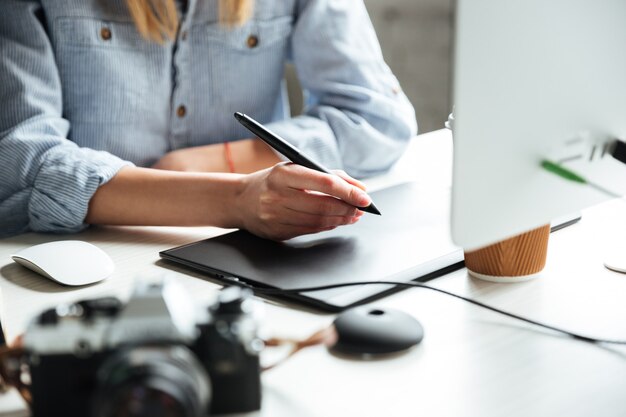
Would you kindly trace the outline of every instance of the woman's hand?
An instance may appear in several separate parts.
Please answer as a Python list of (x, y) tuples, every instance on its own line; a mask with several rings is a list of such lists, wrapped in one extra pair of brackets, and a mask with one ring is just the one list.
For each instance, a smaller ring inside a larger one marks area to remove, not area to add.
[(244, 185), (234, 208), (238, 213), (242, 227), (256, 235), (276, 240), (285, 240), (296, 236), (334, 229), (339, 226), (356, 223), (363, 213), (355, 207), (365, 207), (371, 203), (371, 199), (364, 191), (364, 185), (342, 172), (337, 172), (340, 177), (319, 172), (291, 163), (280, 163), (271, 168), (250, 174), (243, 179)]
[[(181, 149), (169, 152), (160, 159), (153, 167), (157, 169), (175, 171), (198, 172), (230, 172), (227, 153), (224, 144), (214, 144)], [(230, 149), (230, 157), (236, 173), (249, 173), (270, 167), (280, 161), (279, 157), (263, 142), (258, 139), (245, 139), (229, 143)]]
[(185, 173), (134, 167), (124, 167), (107, 183), (99, 187), (91, 200), (85, 222), (91, 224), (128, 225), (215, 226), (226, 228), (242, 228), (262, 237), (277, 240), (285, 240), (293, 237), (332, 229), (338, 226), (355, 223), (363, 213), (354, 206), (363, 207), (371, 204), (371, 199), (365, 193), (363, 184), (340, 171), (334, 176), (289, 163), (281, 163), (272, 167), (250, 174)]

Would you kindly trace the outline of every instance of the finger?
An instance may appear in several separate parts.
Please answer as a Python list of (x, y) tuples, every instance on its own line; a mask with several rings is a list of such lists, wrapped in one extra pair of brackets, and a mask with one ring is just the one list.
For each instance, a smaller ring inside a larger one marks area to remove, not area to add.
[(371, 199), (362, 189), (350, 184), (341, 178), (335, 175), (318, 172), (298, 165), (284, 165), (277, 166), (280, 179), (285, 181), (287, 186), (296, 189), (303, 189), (321, 192), (338, 198), (353, 206), (360, 207), (365, 207), (371, 205)]
[(347, 174), (345, 171), (341, 170), (333, 170), (333, 173), (339, 176), (346, 181), (351, 184), (359, 188), (364, 191), (367, 191), (367, 188), (365, 184), (359, 180), (356, 179)]
[(295, 226), (300, 225), (309, 227), (322, 228), (344, 224), (349, 224), (364, 215), (362, 211), (341, 201), (336, 198), (319, 194), (310, 194), (310, 192), (298, 190), (290, 190), (287, 195), (283, 194), (263, 198), (257, 213), (259, 220), (264, 224), (266, 229), (272, 228), (274, 224)]
[(357, 208), (338, 199), (325, 194), (320, 194), (303, 191), (302, 190), (288, 189), (284, 195), (284, 206), (295, 211), (312, 214), (331, 216), (355, 216), (359, 211)]

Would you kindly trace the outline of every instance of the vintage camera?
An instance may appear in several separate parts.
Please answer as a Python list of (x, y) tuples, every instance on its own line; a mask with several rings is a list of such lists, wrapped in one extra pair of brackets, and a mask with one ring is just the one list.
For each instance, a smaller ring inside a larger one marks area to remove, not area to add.
[(252, 301), (250, 291), (234, 287), (222, 290), (214, 303), (204, 308), (196, 308), (182, 289), (175, 282), (141, 283), (125, 306), (117, 298), (101, 298), (58, 306), (39, 315), (29, 327), (24, 337), (25, 358), (29, 369), (33, 416), (97, 417), (130, 416), (172, 417), (177, 416), (194, 417), (235, 412), (248, 412), (260, 409), (261, 395), (259, 354), (263, 344), (257, 335), (257, 323), (250, 311)]

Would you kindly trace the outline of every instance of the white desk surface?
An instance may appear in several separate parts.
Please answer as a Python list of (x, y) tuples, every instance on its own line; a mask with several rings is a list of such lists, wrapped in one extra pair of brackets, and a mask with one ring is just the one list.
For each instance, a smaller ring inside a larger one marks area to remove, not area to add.
[[(360, 361), (334, 357), (323, 346), (305, 350), (280, 367), (263, 374), (264, 397), (262, 411), (252, 416), (290, 417), (337, 416), (525, 416), (626, 416), (626, 347), (594, 345), (578, 341), (497, 315), (453, 298), (423, 289), (411, 289), (378, 301), (373, 304), (403, 309), (420, 320), (425, 330), (424, 341), (408, 353), (384, 360)], [(157, 275), (169, 271), (159, 266), (158, 251), (215, 235), (224, 231), (214, 228), (175, 228), (112, 227), (92, 229), (73, 236), (28, 234), (0, 241), (0, 286), (3, 298), (0, 304), (2, 321), (9, 340), (23, 331), (30, 318), (44, 308), (65, 301), (104, 295), (127, 296), (136, 277)], [(614, 200), (584, 211), (582, 220), (577, 224), (553, 234), (550, 239), (547, 266), (538, 279), (519, 284), (495, 284), (474, 280), (464, 269), (434, 280), (430, 284), (545, 322), (593, 336), (626, 340), (626, 276), (603, 268), (604, 248), (622, 247), (626, 259), (626, 205), (623, 200)], [(93, 242), (109, 253), (116, 263), (116, 273), (105, 282), (83, 289), (70, 289), (54, 284), (15, 264), (8, 258), (11, 253), (31, 245), (59, 239), (78, 239)], [(406, 156), (388, 176), (369, 182), (372, 188), (407, 178), (428, 183), (451, 181), (451, 139), (448, 131), (443, 130), (416, 137)], [(264, 325), (269, 334), (302, 337), (331, 323), (333, 316), (291, 309), (267, 303)], [(172, 272), (201, 302), (220, 288), (200, 278)], [(15, 406), (12, 397), (0, 397), (0, 415), (7, 415)]]

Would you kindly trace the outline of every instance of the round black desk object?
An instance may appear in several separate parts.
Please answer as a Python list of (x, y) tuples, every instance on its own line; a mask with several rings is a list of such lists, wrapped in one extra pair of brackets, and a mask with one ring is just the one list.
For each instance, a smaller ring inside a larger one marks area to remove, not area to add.
[(365, 306), (351, 309), (342, 313), (335, 319), (334, 324), (337, 335), (337, 342), (330, 348), (332, 352), (346, 355), (365, 356), (390, 354), (406, 350), (418, 344), (423, 338), (423, 328), (417, 320), (405, 312), (393, 309), (369, 307)]

